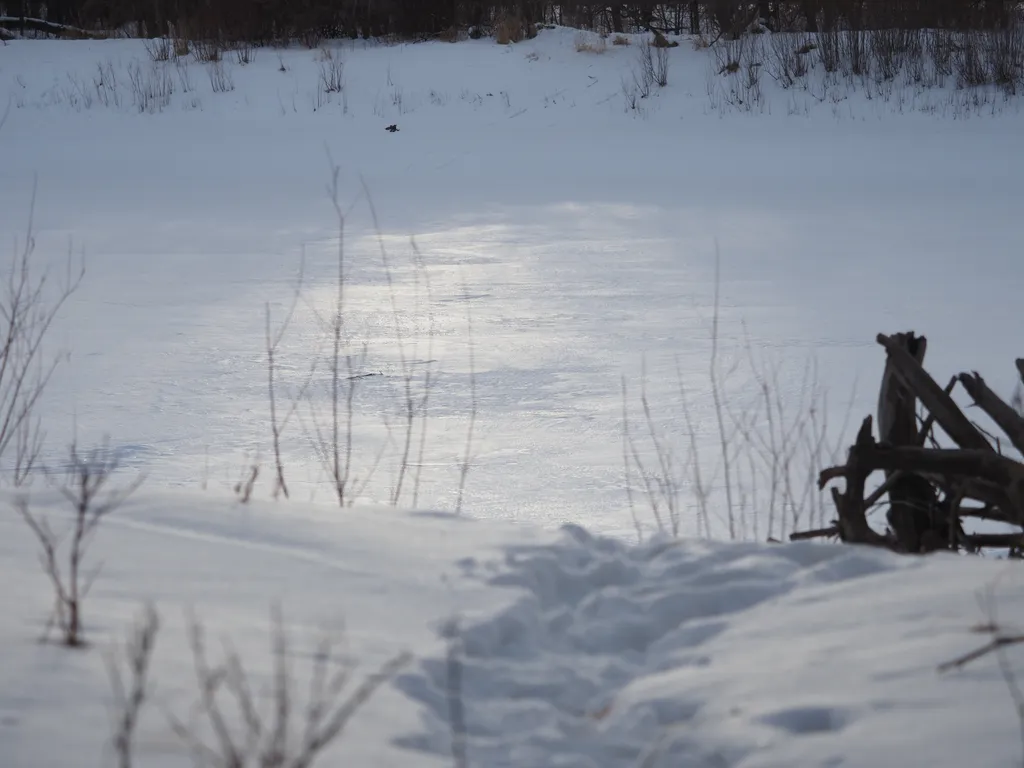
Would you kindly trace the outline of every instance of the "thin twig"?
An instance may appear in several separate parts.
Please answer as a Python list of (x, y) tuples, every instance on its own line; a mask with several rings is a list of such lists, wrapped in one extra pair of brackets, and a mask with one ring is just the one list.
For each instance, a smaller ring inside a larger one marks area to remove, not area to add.
[(477, 389), (475, 355), (475, 346), (473, 334), (473, 323), (469, 292), (463, 279), (463, 294), (465, 299), (467, 326), (468, 357), (470, 372), (470, 412), (463, 458), (460, 471), (455, 513), (461, 514), (466, 482), (469, 472), (472, 454), (472, 444), (477, 416)]

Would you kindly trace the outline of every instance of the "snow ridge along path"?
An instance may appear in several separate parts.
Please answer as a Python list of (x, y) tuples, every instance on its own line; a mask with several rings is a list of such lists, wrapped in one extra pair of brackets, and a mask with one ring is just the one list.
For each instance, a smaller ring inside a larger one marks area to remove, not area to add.
[[(921, 765), (1012, 764), (1019, 749), (1012, 736), (1015, 719), (998, 675), (992, 669), (939, 678), (935, 665), (985, 640), (967, 632), (973, 620), (982, 618), (972, 600), (971, 577), (997, 573), (998, 564), (949, 559), (909, 560), (874, 550), (805, 544), (770, 546), (661, 541), (633, 547), (567, 525), (558, 544), (509, 547), (501, 574), (486, 577), (492, 585), (519, 587), (525, 593), (512, 605), (461, 630), (455, 654), (435, 657), (398, 679), (396, 686), (423, 706), (423, 730), (398, 739), (403, 746), (443, 756), (452, 753), (452, 658), (461, 672), (459, 689), (469, 765), (503, 768), (544, 765), (571, 768), (763, 766), (840, 766)], [(970, 734), (992, 729), (996, 722), (1004, 737), (985, 759), (971, 755)], [(935, 762), (895, 759), (909, 748), (930, 756)], [(988, 682), (982, 696), (963, 696), (981, 680)], [(482, 574), (472, 561), (463, 564), (467, 574)], [(917, 744), (908, 734), (927, 735), (927, 744)]]

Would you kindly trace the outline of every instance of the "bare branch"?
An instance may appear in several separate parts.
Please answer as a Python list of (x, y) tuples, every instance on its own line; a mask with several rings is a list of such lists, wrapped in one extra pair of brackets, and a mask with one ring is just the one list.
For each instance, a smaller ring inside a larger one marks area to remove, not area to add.
[(122, 651), (128, 672), (127, 682), (122, 672), (121, 663), (116, 648), (106, 654), (106, 664), (113, 694), (114, 718), (114, 730), (112, 742), (118, 768), (132, 768), (134, 761), (134, 738), (143, 708), (151, 693), (149, 673), (157, 635), (160, 628), (159, 617), (153, 605), (147, 605), (141, 618), (137, 620)]
[[(188, 724), (168, 713), (173, 732), (190, 748), (195, 765), (233, 768), (310, 768), (321, 756), (324, 750), (342, 735), (352, 718), (384, 683), (391, 679), (412, 658), (406, 652), (393, 657), (346, 694), (352, 678), (353, 663), (335, 658), (338, 639), (326, 633), (316, 642), (306, 705), (299, 708), (295, 695), (295, 677), (290, 663), (291, 654), (282, 612), (275, 606), (271, 619), (272, 681), (268, 706), (261, 707), (254, 694), (250, 676), (237, 652), (225, 642), (223, 659), (214, 665), (208, 660), (203, 627), (195, 618), (189, 618), (189, 632), (199, 696), (195, 709), (199, 720)], [(224, 701), (228, 701), (239, 714), (237, 720), (228, 716)], [(203, 738), (208, 729), (211, 737)]]
[(68, 532), (69, 542), (65, 556), (66, 570), (61, 565), (60, 546), (63, 536), (55, 533), (41, 513), (31, 511), (26, 498), (15, 499), (14, 506), (37, 540), (41, 551), (41, 565), (53, 588), (55, 601), (54, 621), (60, 631), (63, 644), (76, 648), (84, 643), (82, 615), (83, 603), (99, 570), (85, 571), (84, 562), (93, 536), (104, 518), (119, 508), (145, 479), (140, 475), (125, 487), (108, 489), (108, 484), (118, 468), (117, 458), (106, 443), (83, 454), (74, 443), (70, 446), (65, 480), (56, 488), (72, 508), (72, 521)]

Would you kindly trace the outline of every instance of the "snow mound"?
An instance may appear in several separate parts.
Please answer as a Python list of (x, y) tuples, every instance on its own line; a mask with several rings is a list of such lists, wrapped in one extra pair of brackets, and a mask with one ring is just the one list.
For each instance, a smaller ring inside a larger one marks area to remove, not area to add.
[[(653, 747), (660, 751), (660, 760), (646, 765), (715, 765), (725, 754), (707, 752), (707, 738), (673, 738), (671, 745), (661, 744), (670, 730), (696, 721), (709, 703), (708, 691), (679, 684), (678, 680), (719, 664), (714, 642), (744, 614), (759, 606), (768, 608), (784, 596), (914, 567), (914, 563), (876, 551), (815, 545), (774, 546), (660, 541), (638, 546), (592, 535), (577, 526), (566, 526), (559, 544), (508, 548), (503, 572), (488, 579), (491, 584), (522, 589), (523, 595), (508, 608), (461, 630), (461, 692), (470, 765), (477, 766), (633, 766)], [(406, 748), (444, 755), (451, 751), (451, 666), (445, 658), (430, 659), (397, 681), (398, 688), (422, 705), (424, 732), (399, 739)], [(843, 707), (804, 705), (780, 708), (754, 718), (759, 728), (794, 735), (823, 733), (842, 729), (854, 717)], [(727, 764), (747, 750), (742, 740), (733, 743)], [(773, 644), (774, 653), (784, 656), (790, 648)], [(467, 572), (476, 573), (475, 563), (467, 563)]]

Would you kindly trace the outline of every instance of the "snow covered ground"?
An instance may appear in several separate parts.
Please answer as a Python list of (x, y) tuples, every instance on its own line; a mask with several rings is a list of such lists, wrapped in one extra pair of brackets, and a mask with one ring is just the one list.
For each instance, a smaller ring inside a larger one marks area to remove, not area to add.
[[(184, 715), (195, 698), (183, 614), (191, 606), (216, 636), (227, 635), (259, 676), (269, 672), (268, 610), (280, 600), (301, 660), (316, 627), (344, 620), (349, 650), (366, 672), (404, 648), (417, 658), (367, 706), (324, 764), (451, 765), (451, 699), (441, 626), (460, 615), (467, 757), (471, 766), (776, 766), (1020, 764), (1018, 720), (995, 658), (940, 676), (935, 665), (988, 640), (970, 629), (987, 620), (974, 598), (1006, 565), (941, 556), (915, 561), (828, 546), (646, 542), (636, 547), (623, 476), (621, 378), (626, 378), (635, 414), (643, 366), (656, 426), (685, 454), (689, 444), (677, 397), (684, 382), (702, 461), (716, 452), (709, 375), (716, 252), (721, 255), (720, 350), (725, 368), (746, 359), (745, 344), (780, 364), (779, 395), (798, 406), (808, 356), (830, 394), (824, 412), (837, 443), (844, 416), (870, 413), (882, 360), (874, 334), (911, 328), (930, 337), (928, 366), (937, 378), (976, 368), (1002, 393), (1010, 387), (1020, 336), (1006, 318), (1022, 283), (1020, 104), (996, 94), (897, 84), (889, 94), (809, 80), (807, 88), (782, 89), (766, 78), (754, 110), (732, 103), (711, 52), (671, 48), (669, 83), (631, 110), (629, 92), (637, 45), (580, 53), (573, 30), (544, 30), (537, 39), (506, 48), (489, 41), (388, 46), (346, 43), (324, 52), (259, 49), (252, 64), (153, 63), (141, 41), (13, 42), (0, 48), (0, 102), (12, 105), (0, 133), (0, 229), (6, 246), (24, 235), (34, 181), (36, 252), (44, 262), (83, 250), (88, 274), (54, 326), (53, 342), (67, 353), (42, 407), (52, 464), (73, 433), (86, 445), (108, 434), (127, 472), (144, 472), (145, 487), (98, 531), (91, 561), (104, 563), (86, 606), (91, 649), (75, 654), (38, 642), (51, 603), (29, 531), (13, 512), (0, 516), (0, 762), (5, 766), (110, 765), (108, 688), (102, 652), (123, 635), (145, 599), (164, 617), (154, 666), (155, 693), (140, 730), (139, 766), (187, 765), (163, 711)], [(434, 370), (424, 451), (397, 502), (433, 514), (365, 504), (339, 512), (307, 439), (311, 415), (290, 422), (283, 448), (293, 499), (271, 504), (263, 307), (284, 315), (304, 249), (303, 301), (280, 351), (282, 386), (299, 387), (324, 345), (316, 317), (331, 307), (339, 231), (330, 197), (331, 161), (338, 164), (347, 258), (346, 313), (355, 344), (367, 348), (356, 411), (356, 472), (364, 477), (383, 453), (364, 500), (387, 502), (400, 476), (403, 370)], [(452, 516), (473, 400), (477, 411), (463, 517)], [(263, 468), (252, 504), (233, 504), (231, 489), (255, 462)], [(1010, 626), (1023, 608), (1012, 578), (1000, 590), (1000, 612)], [(741, 404), (757, 384), (743, 366), (726, 389)], [(61, 504), (38, 482), (31, 502), (58, 520)], [(362, 181), (371, 192), (391, 275), (384, 268)], [(683, 533), (697, 531), (692, 494), (683, 488)], [(326, 88), (344, 61), (344, 92)]]
[[(138, 729), (136, 765), (149, 767), (189, 765), (187, 752), (169, 729), (168, 714), (185, 721), (198, 698), (184, 621), (191, 609), (206, 627), (211, 662), (221, 657), (221, 639), (239, 650), (256, 691), (270, 685), (270, 604), (282, 604), (289, 630), (299, 702), (305, 697), (312, 645), (321, 630), (344, 627), (345, 653), (357, 662), (356, 681), (402, 650), (416, 658), (364, 708), (320, 763), (386, 766), (452, 765), (451, 699), (463, 701), (466, 754), (470, 766), (742, 766), (1015, 765), (1021, 755), (1015, 709), (993, 656), (960, 671), (939, 675), (935, 667), (988, 641), (973, 629), (988, 620), (975, 595), (998, 578), (998, 616), (1010, 630), (1024, 610), (1018, 574), (1004, 563), (940, 556), (918, 560), (840, 546), (711, 543), (689, 540), (631, 545), (571, 526), (560, 532), (542, 532), (536, 526), (362, 507), (340, 517), (321, 506), (292, 502), (286, 508), (264, 501), (232, 506), (209, 493), (142, 493), (109, 519), (97, 536), (91, 561), (104, 563), (85, 608), (91, 649), (71, 651), (38, 642), (51, 604), (27, 528), (13, 515), (0, 516), (0, 645), (0, 755), (10, 768), (111, 765), (112, 704), (103, 654), (122, 641), (145, 600), (153, 600), (163, 620), (151, 672), (152, 694)], [(438, 637), (453, 618), (460, 628), (458, 697), (452, 697), (446, 647)], [(32, 502), (44, 510), (55, 502), (44, 493)], [(1007, 655), (1017, 669), (1024, 660), (1011, 647)]]
[[(536, 39), (506, 48), (489, 41), (389, 46), (343, 45), (345, 92), (317, 96), (332, 65), (319, 52), (261, 50), (247, 67), (224, 57), (235, 90), (213, 93), (208, 64), (153, 64), (141, 41), (11, 42), (0, 54), (0, 100), (11, 101), (0, 190), (0, 227), (8, 241), (24, 230), (33, 180), (38, 178), (36, 233), (39, 252), (61, 258), (70, 240), (85, 253), (89, 274), (54, 336), (70, 353), (45, 409), (55, 450), (64, 447), (73, 419), (84, 442), (108, 433), (126, 458), (163, 485), (231, 487), (252, 461), (267, 462), (269, 448), (263, 343), (265, 301), (282, 315), (305, 247), (305, 311), (281, 347), (282, 376), (297, 383), (308, 369), (319, 334), (307, 308), (329, 305), (338, 228), (327, 190), (331, 156), (340, 167), (341, 203), (352, 208), (348, 223), (350, 321), (357, 342), (369, 344), (366, 372), (386, 374), (366, 381), (357, 431), (374, 457), (384, 413), (396, 424), (394, 317), (359, 176), (371, 190), (390, 258), (408, 358), (438, 361), (419, 505), (451, 510), (469, 412), (467, 302), (474, 328), (479, 409), (474, 459), (464, 507), (473, 514), (554, 524), (571, 519), (608, 532), (631, 533), (622, 483), (620, 376), (636, 395), (644, 355), (656, 417), (670, 431), (680, 424), (676, 364), (681, 370), (701, 439), (713, 432), (707, 375), (715, 251), (721, 252), (722, 355), (742, 359), (743, 322), (754, 346), (782, 364), (782, 395), (794, 398), (808, 355), (817, 360), (833, 426), (842, 423), (856, 382), (855, 417), (870, 412), (882, 358), (873, 336), (909, 327), (930, 337), (929, 366), (938, 379), (976, 367), (1002, 392), (1012, 384), (1015, 331), (995, 310), (1014, 304), (1019, 270), (1020, 104), (991, 94), (988, 107), (956, 107), (966, 96), (952, 87), (922, 92), (918, 102), (950, 107), (930, 113), (855, 91), (819, 101), (815, 88), (783, 90), (764, 77), (764, 113), (715, 107), (707, 93), (716, 59), (686, 43), (670, 51), (669, 86), (654, 91), (639, 114), (626, 108), (622, 81), (632, 78), (637, 46), (608, 46), (605, 54), (578, 53), (572, 30), (545, 30)], [(321, 474), (298, 421), (283, 440), (298, 497), (322, 497)], [(175, 88), (165, 109), (140, 114), (132, 96), (131, 75), (167, 79)], [(390, 451), (367, 497), (387, 500), (395, 477), (395, 451)], [(423, 262), (414, 270), (408, 237), (415, 235)]]

